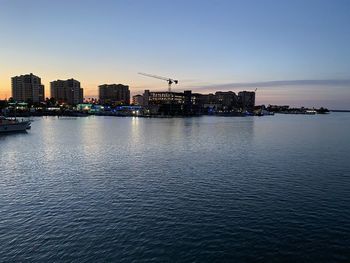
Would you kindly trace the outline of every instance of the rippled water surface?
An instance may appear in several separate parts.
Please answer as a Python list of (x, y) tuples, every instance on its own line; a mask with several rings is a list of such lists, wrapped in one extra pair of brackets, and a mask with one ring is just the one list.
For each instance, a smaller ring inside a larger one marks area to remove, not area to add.
[(350, 262), (350, 114), (333, 113), (328, 115), (305, 116), (279, 115), (271, 117), (256, 117), (236, 118), (212, 117), (157, 119), (98, 117), (76, 118), (36, 118), (27, 134), (0, 135), (0, 261), (89, 261), (100, 262), (104, 261), (125, 262), (137, 261), (258, 262)]

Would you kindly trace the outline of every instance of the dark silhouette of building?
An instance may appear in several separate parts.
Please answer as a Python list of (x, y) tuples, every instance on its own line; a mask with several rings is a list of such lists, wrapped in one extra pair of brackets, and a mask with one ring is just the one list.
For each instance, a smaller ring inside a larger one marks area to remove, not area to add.
[(238, 93), (238, 98), (239, 106), (240, 106), (242, 110), (253, 111), (255, 104), (255, 92), (254, 92), (243, 91)]
[(227, 112), (238, 111), (239, 109), (238, 101), (238, 97), (235, 92), (231, 91), (219, 91), (214, 94), (210, 93), (211, 94), (199, 94), (198, 100), (201, 107), (201, 112), (205, 114), (209, 113), (222, 112)]
[(174, 115), (178, 115), (182, 114), (182, 108), (184, 100), (184, 94), (180, 92), (150, 92), (149, 90), (145, 90), (143, 96), (143, 105), (151, 114)]
[(142, 97), (143, 106), (152, 114), (175, 115), (186, 115), (184, 116), (203, 114), (213, 114), (217, 113), (228, 114), (238, 113), (244, 111), (253, 112), (255, 103), (255, 92), (240, 92), (238, 97), (234, 91), (223, 92), (219, 91), (214, 94), (205, 94), (193, 93), (189, 90), (182, 92), (152, 92), (146, 89)]
[(143, 106), (147, 109), (153, 114), (176, 115), (192, 115), (199, 114), (200, 109), (199, 104), (198, 94), (193, 94), (190, 90), (182, 92), (150, 92), (149, 90), (145, 90), (143, 97)]
[(139, 94), (134, 96), (133, 96), (132, 100), (132, 104), (134, 105), (143, 106), (143, 96)]
[(229, 91), (225, 92), (219, 91), (215, 93), (215, 100), (216, 104), (220, 105), (222, 111), (228, 111), (239, 108), (238, 107), (238, 98), (235, 92)]
[(62, 103), (66, 103), (71, 105), (75, 105), (83, 102), (83, 90), (80, 85), (80, 82), (74, 79), (69, 79), (67, 80), (59, 80), (53, 81), (50, 83), (51, 87), (51, 97), (55, 99), (57, 102)]
[(99, 86), (99, 95), (100, 103), (103, 104), (126, 104), (130, 104), (130, 93), (129, 86), (120, 84), (104, 84)]
[(216, 101), (216, 97), (214, 94), (210, 93), (211, 94), (199, 94), (198, 99), (198, 103), (200, 106), (202, 114), (203, 113), (209, 113), (207, 112), (213, 109), (213, 108), (217, 108)]
[(45, 96), (44, 85), (41, 84), (41, 78), (30, 73), (30, 74), (23, 75), (17, 76), (11, 78), (12, 83), (12, 96), (15, 101), (22, 102), (31, 102), (36, 103), (41, 102), (45, 100)]
[(150, 92), (149, 90), (145, 90), (143, 95), (144, 99), (144, 105), (146, 106), (151, 105), (171, 103), (174, 104), (183, 104), (184, 100), (184, 93), (178, 92)]

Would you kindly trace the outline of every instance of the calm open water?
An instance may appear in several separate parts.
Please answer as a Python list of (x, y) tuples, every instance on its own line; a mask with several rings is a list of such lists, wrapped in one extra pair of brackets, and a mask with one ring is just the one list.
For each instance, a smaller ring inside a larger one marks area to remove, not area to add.
[(211, 117), (159, 119), (100, 117), (74, 118), (36, 118), (27, 134), (0, 135), (0, 261), (74, 261), (115, 262), (148, 261), (245, 262), (350, 262), (350, 113), (333, 113), (328, 115), (305, 116), (297, 115), (278, 115), (271, 117), (249, 117), (243, 118)]

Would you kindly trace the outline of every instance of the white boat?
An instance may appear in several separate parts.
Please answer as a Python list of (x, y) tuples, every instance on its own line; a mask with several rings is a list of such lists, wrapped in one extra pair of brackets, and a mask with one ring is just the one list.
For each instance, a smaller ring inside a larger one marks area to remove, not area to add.
[(315, 115), (317, 112), (314, 110), (306, 110), (305, 114), (310, 115)]
[(0, 116), (0, 133), (18, 132), (25, 131), (31, 128), (31, 122), (29, 121), (23, 121), (25, 120), (20, 121), (16, 119), (11, 119)]
[(255, 110), (255, 115), (258, 116), (273, 116), (274, 114), (274, 112), (267, 111), (266, 109), (260, 109), (256, 111)]

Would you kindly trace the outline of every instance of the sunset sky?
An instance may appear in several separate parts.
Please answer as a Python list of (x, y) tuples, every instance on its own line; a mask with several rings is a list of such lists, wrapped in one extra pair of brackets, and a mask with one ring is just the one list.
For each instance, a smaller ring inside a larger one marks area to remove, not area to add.
[(214, 92), (218, 90), (257, 90), (257, 103), (272, 104), (289, 104), (293, 106), (324, 106), (334, 109), (350, 109), (350, 1), (344, 0), (283, 0), (243, 1), (151, 0), (147, 1), (67, 0), (56, 1), (42, 0), (0, 0), (0, 98), (11, 97), (11, 76), (32, 73), (41, 77), (46, 89), (46, 96), (49, 97), (49, 82), (56, 79), (75, 78), (81, 82), (86, 98), (98, 96), (97, 86), (106, 83), (122, 83), (130, 86), (132, 94), (142, 93), (143, 89), (166, 90), (168, 83), (136, 74), (143, 72), (179, 79), (178, 90), (190, 89), (194, 92)]

